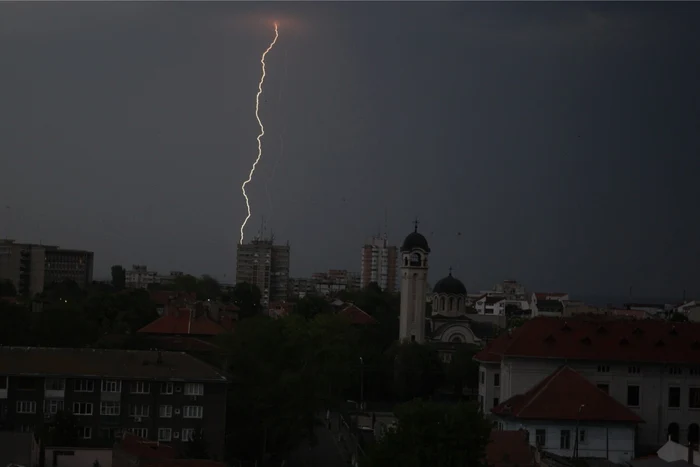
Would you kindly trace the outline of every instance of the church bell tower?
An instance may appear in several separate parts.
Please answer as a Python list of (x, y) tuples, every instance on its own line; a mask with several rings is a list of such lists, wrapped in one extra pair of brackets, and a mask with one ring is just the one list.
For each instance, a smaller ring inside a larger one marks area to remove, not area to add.
[(425, 343), (425, 323), (428, 271), (428, 258), (430, 251), (426, 238), (418, 232), (418, 220), (416, 220), (413, 232), (406, 237), (401, 247), (400, 269), (401, 273), (400, 292), (400, 324), (399, 337), (400, 341), (414, 341), (420, 343)]

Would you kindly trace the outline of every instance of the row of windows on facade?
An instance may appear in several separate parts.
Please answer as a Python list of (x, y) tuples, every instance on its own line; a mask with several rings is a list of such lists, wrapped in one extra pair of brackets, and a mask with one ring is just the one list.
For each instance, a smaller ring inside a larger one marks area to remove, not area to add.
[[(159, 418), (172, 418), (173, 414), (180, 415), (184, 418), (194, 418), (199, 419), (203, 418), (203, 406), (183, 406), (182, 409), (176, 408), (173, 411), (173, 405), (159, 405)], [(121, 403), (117, 401), (102, 401), (100, 404), (100, 415), (107, 416), (119, 416), (121, 413)], [(94, 404), (89, 402), (74, 402), (72, 406), (72, 413), (77, 416), (91, 416), (95, 414), (94, 409)], [(64, 401), (59, 399), (45, 400), (43, 409), (45, 414), (55, 414), (60, 411), (64, 411)], [(144, 404), (133, 404), (129, 406), (129, 416), (142, 418), (149, 417), (151, 406)], [(37, 409), (37, 401), (16, 401), (16, 413), (21, 414), (35, 414)]]
[[(204, 393), (204, 387), (203, 383), (185, 383), (183, 388), (172, 383), (160, 383), (160, 394), (171, 395), (177, 392), (184, 392), (184, 395), (195, 396), (202, 396)], [(74, 380), (73, 392), (95, 392), (96, 380), (83, 379), (81, 380)], [(119, 393), (122, 392), (122, 380), (102, 380), (100, 386), (101, 392)], [(48, 378), (44, 380), (44, 389), (50, 391), (64, 391), (66, 387), (66, 379)], [(130, 393), (135, 394), (151, 394), (151, 383), (138, 381), (130, 383)], [(35, 378), (25, 378), (19, 377), (17, 383), (17, 390), (36, 390)], [(8, 389), (8, 377), (4, 378), (0, 377), (0, 390)]]
[[(572, 431), (567, 429), (563, 430), (560, 430), (560, 441), (559, 448), (563, 450), (567, 450), (571, 449), (572, 443)], [(547, 438), (545, 429), (536, 429), (535, 435), (536, 445), (540, 447), (546, 447)], [(578, 429), (579, 444), (586, 445), (588, 439), (586, 429)]]
[[(626, 404), (630, 407), (641, 407), (641, 389), (639, 385), (627, 385), (627, 391)], [(675, 386), (668, 387), (667, 400), (667, 407), (680, 409), (682, 404), (681, 389), (682, 388)], [(692, 409), (700, 409), (700, 387), (692, 387), (688, 389), (688, 395), (687, 408)], [(609, 394), (609, 384), (605, 383), (598, 383), (596, 387)]]
[[(679, 376), (684, 375), (684, 369), (680, 367), (671, 367), (667, 368), (668, 375)], [(610, 373), (611, 369), (610, 365), (597, 365), (597, 373)], [(637, 366), (628, 366), (628, 374), (642, 374), (641, 367)], [(690, 368), (687, 373), (691, 376), (700, 376), (700, 368)]]
[[(163, 427), (158, 429), (158, 441), (163, 442), (168, 442), (179, 439), (180, 441), (189, 442), (194, 439), (196, 432), (196, 428), (184, 428), (180, 430), (174, 430), (170, 428)], [(100, 438), (107, 440), (113, 440), (121, 437), (122, 430), (118, 429), (105, 428), (101, 429)], [(149, 428), (129, 428), (122, 431), (148, 440)], [(93, 428), (88, 426), (78, 427), (78, 438), (88, 440), (93, 438)], [(27, 425), (22, 425), (19, 431), (26, 432), (32, 432), (34, 427)]]

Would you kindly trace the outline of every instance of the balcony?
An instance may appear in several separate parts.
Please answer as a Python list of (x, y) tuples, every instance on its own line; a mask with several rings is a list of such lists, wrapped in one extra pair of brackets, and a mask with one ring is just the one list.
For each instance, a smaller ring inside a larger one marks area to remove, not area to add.
[(65, 396), (65, 379), (46, 379), (44, 387), (44, 399), (63, 399)]

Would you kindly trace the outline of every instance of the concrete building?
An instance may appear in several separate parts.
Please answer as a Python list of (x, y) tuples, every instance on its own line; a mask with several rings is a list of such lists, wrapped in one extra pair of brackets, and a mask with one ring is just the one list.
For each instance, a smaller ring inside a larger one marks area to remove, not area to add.
[(154, 271), (149, 271), (146, 265), (132, 265), (132, 269), (125, 271), (125, 282), (126, 288), (136, 289), (139, 288), (148, 288), (148, 285), (153, 284), (160, 283), (158, 273)]
[(216, 369), (182, 352), (135, 351), (91, 349), (20, 348), (0, 347), (0, 430), (27, 431), (40, 430), (42, 425), (59, 411), (64, 410), (74, 414), (79, 421), (82, 447), (110, 447), (122, 433), (127, 432), (148, 439), (176, 445), (188, 441), (195, 430), (203, 430), (213, 459), (222, 459), (225, 442), (220, 434), (225, 430), (227, 378)]
[(281, 301), (287, 299), (289, 284), (290, 252), (290, 245), (273, 245), (274, 237), (268, 239), (256, 238), (248, 244), (238, 244), (237, 249), (236, 283), (245, 282), (256, 286), (260, 289), (262, 297), (261, 304), (265, 306), (274, 301)]
[(676, 323), (654, 320), (611, 319), (604, 317), (573, 317), (564, 319), (549, 317), (538, 317), (528, 321), (512, 332), (505, 333), (489, 343), (475, 358), (480, 364), (479, 398), (485, 413), (489, 413), (503, 401), (522, 396), (565, 364), (644, 420), (635, 431), (637, 446), (658, 448), (670, 437), (675, 441), (699, 442), (700, 436), (700, 325), (693, 323)]
[(398, 252), (396, 246), (389, 246), (386, 236), (382, 237), (372, 237), (368, 239), (362, 249), (360, 282), (362, 288), (366, 287), (371, 282), (377, 283), (382, 290), (392, 293), (396, 291), (397, 279), (397, 264)]
[(0, 240), (0, 278), (12, 282), (20, 295), (31, 296), (43, 292), (45, 285), (66, 280), (71, 280), (84, 287), (92, 283), (94, 254), (88, 251), (68, 249), (63, 249), (56, 246), (16, 243), (12, 240)]

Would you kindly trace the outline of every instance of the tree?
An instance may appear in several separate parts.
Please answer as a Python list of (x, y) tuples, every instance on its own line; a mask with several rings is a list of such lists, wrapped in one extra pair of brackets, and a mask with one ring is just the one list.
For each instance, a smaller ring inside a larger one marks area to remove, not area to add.
[(212, 277), (207, 275), (203, 275), (201, 279), (197, 283), (197, 289), (196, 291), (198, 300), (215, 300), (220, 298), (222, 294), (221, 286), (217, 280)]
[(375, 445), (371, 447), (365, 460), (365, 467), (480, 467), (484, 465), (485, 448), (489, 440), (491, 424), (483, 418), (475, 404), (461, 402), (457, 404), (448, 404), (415, 400), (400, 406), (396, 409), (397, 423), (395, 427), (388, 429), (386, 433)]
[(190, 441), (182, 444), (182, 458), (189, 459), (210, 459), (210, 456), (208, 452), (208, 447), (202, 429), (196, 429)]
[(17, 291), (12, 281), (8, 280), (0, 280), (0, 297), (13, 297), (17, 296)]
[(479, 368), (479, 364), (473, 358), (478, 349), (474, 346), (465, 344), (459, 346), (453, 354), (450, 362), (447, 366), (446, 376), (446, 380), (453, 388), (455, 395), (462, 395), (464, 387), (472, 389), (478, 388)]
[(124, 268), (120, 265), (115, 265), (111, 267), (112, 285), (118, 290), (123, 290), (126, 286), (126, 272)]
[(71, 413), (63, 411), (59, 411), (54, 416), (47, 426), (48, 430), (47, 445), (60, 446), (74, 446), (77, 442), (79, 438), (79, 432), (80, 426), (75, 415)]
[(242, 318), (253, 316), (259, 314), (262, 308), (260, 303), (262, 296), (260, 290), (257, 286), (244, 282), (236, 284), (231, 292), (231, 298), (233, 302), (239, 309), (239, 317)]
[(418, 397), (423, 398), (431, 396), (444, 380), (444, 373), (441, 361), (436, 350), (427, 345), (411, 342), (398, 343), (386, 354), (394, 362), (394, 372), (393, 385), (395, 394), (398, 399), (405, 401)]
[(323, 297), (312, 295), (308, 295), (298, 300), (294, 305), (294, 313), (307, 319), (312, 319), (322, 313), (328, 313), (332, 311), (332, 308), (329, 302)]
[(0, 300), (0, 342), (4, 345), (13, 346), (11, 345), (20, 346), (35, 345), (33, 333), (32, 314), (28, 306), (15, 304)]

